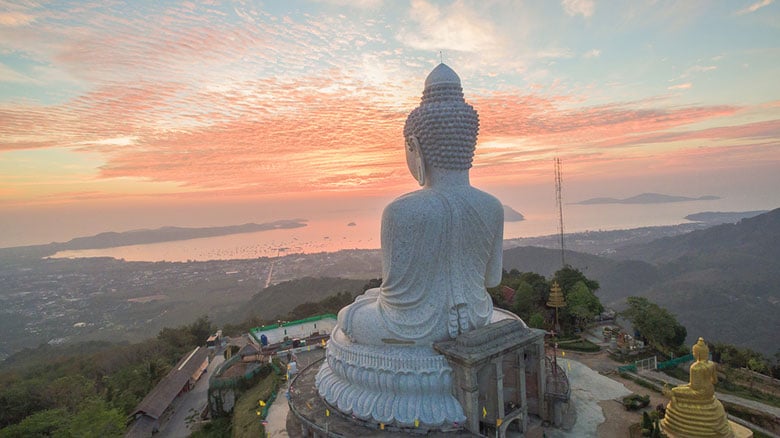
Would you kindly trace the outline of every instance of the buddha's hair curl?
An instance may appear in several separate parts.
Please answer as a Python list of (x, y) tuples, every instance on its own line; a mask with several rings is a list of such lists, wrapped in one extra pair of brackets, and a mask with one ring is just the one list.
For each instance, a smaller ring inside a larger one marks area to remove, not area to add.
[(404, 137), (415, 136), (419, 141), (425, 161), (429, 166), (452, 170), (467, 170), (472, 166), (479, 126), (478, 114), (471, 105), (467, 104), (463, 97), (462, 89), (459, 85), (451, 83), (443, 83), (427, 87), (423, 93), (420, 106), (412, 111), (407, 118), (404, 129)]

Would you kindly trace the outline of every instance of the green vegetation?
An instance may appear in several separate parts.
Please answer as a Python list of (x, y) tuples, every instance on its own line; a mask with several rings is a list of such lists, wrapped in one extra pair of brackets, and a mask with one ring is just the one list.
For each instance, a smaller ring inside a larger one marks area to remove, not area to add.
[[(184, 353), (198, 345), (202, 345), (215, 328), (205, 315), (190, 324), (176, 328), (164, 328), (153, 338), (134, 344), (113, 344), (105, 342), (92, 342), (58, 346), (42, 345), (37, 348), (24, 350), (8, 358), (0, 369), (0, 438), (28, 436), (114, 436), (123, 434), (127, 417), (148, 392), (167, 374)], [(224, 330), (241, 333), (251, 327), (274, 322), (278, 319), (292, 320), (323, 313), (336, 313), (343, 306), (350, 303), (358, 293), (380, 284), (381, 280), (362, 281), (337, 279), (323, 280), (324, 289), (335, 291), (318, 302), (290, 306), (300, 295), (294, 296), (293, 291), (309, 290), (317, 284), (317, 279), (308, 278), (275, 285), (266, 298), (272, 300), (285, 295), (287, 313), (273, 319), (263, 320), (256, 316)], [(209, 437), (223, 437), (244, 430), (250, 422), (240, 415), (236, 423), (217, 419), (204, 427), (196, 436)], [(252, 387), (258, 391), (266, 391), (265, 386), (277, 378), (271, 372), (258, 374), (259, 384)], [(262, 396), (248, 394), (239, 398), (239, 404), (253, 397)], [(255, 425), (260, 424), (253, 409), (251, 415)], [(255, 429), (247, 434), (258, 436)]]
[(753, 400), (780, 408), (780, 398), (778, 396), (739, 384), (737, 384), (730, 380), (722, 380), (717, 384), (716, 391), (731, 394), (743, 398)]
[[(284, 282), (271, 286), (254, 295), (250, 301), (242, 307), (245, 309), (243, 317), (253, 324), (246, 326), (241, 323), (240, 332), (246, 332), (249, 328), (276, 322), (277, 319), (285, 319), (289, 317), (296, 319), (301, 315), (305, 317), (323, 313), (337, 313), (340, 307), (332, 310), (339, 303), (349, 303), (365, 284), (366, 280), (354, 280), (350, 279), (322, 277), (318, 278), (310, 277), (305, 277)], [(232, 327), (226, 327), (226, 335), (228, 328), (232, 331)], [(341, 293), (339, 298), (332, 297)]]
[(232, 422), (230, 417), (223, 417), (221, 418), (217, 418), (205, 424), (198, 430), (194, 432), (190, 435), (190, 438), (230, 438), (232, 435), (232, 428), (231, 426)]
[(569, 350), (583, 352), (596, 352), (600, 351), (600, 347), (585, 339), (581, 339), (572, 342), (562, 341), (558, 341), (558, 348), (564, 350)]
[(60, 409), (50, 409), (38, 412), (27, 417), (19, 423), (0, 430), (0, 437), (6, 438), (17, 437), (21, 438), (38, 436), (69, 437), (118, 437), (124, 434), (126, 416), (117, 409), (109, 407), (105, 401), (93, 398), (80, 403), (80, 408), (74, 413), (70, 413), (66, 410)]
[(645, 407), (649, 404), (650, 400), (649, 395), (645, 394), (644, 396), (637, 394), (633, 394), (623, 398), (622, 403), (626, 410), (637, 410), (641, 409)]
[(668, 356), (675, 353), (683, 355), (688, 348), (683, 346), (688, 332), (685, 327), (681, 325), (671, 313), (644, 297), (627, 297), (628, 308), (621, 314), (631, 322), (633, 326), (647, 342), (652, 347)]
[(668, 436), (661, 431), (660, 422), (660, 415), (658, 411), (654, 410), (649, 413), (645, 411), (642, 415), (641, 428), (641, 437), (660, 438)]
[(778, 421), (777, 417), (751, 409), (746, 407), (735, 405), (726, 401), (720, 400), (728, 414), (733, 415), (763, 428), (770, 430), (774, 430), (777, 426)]
[[(599, 287), (599, 283), (586, 277), (582, 272), (577, 269), (568, 266), (556, 272), (549, 281), (544, 276), (530, 272), (521, 272), (515, 269), (503, 272), (501, 284), (497, 287), (488, 289), (495, 305), (511, 311), (519, 316), (532, 327), (550, 329), (554, 324), (554, 311), (546, 305), (550, 294), (550, 287), (555, 280), (561, 287), (567, 306), (559, 309), (559, 322), (561, 329), (561, 337), (570, 336), (577, 330), (581, 330), (604, 310), (595, 292)], [(507, 301), (502, 291), (505, 286), (515, 291), (512, 299)]]
[(713, 360), (725, 368), (728, 375), (730, 370), (734, 370), (742, 368), (746, 368), (754, 372), (762, 374), (776, 378), (780, 378), (780, 350), (776, 353), (774, 361), (771, 361), (762, 354), (751, 349), (723, 343), (715, 343), (711, 348)]
[[(274, 323), (279, 320), (288, 321), (298, 320), (315, 315), (328, 314), (337, 314), (341, 308), (353, 302), (355, 297), (370, 288), (379, 287), (382, 279), (374, 279), (367, 281), (336, 278), (318, 278), (306, 277), (299, 279), (283, 282), (265, 289), (261, 293), (257, 294), (248, 305), (248, 316), (242, 323), (226, 324), (223, 329), (224, 335), (235, 336), (248, 332), (252, 328)], [(318, 298), (322, 294), (320, 301), (300, 303), (301, 291), (309, 291), (316, 289)], [(278, 309), (279, 313), (271, 314), (269, 309)]]
[(671, 368), (667, 368), (660, 371), (670, 376), (680, 380), (686, 381), (689, 379), (689, 375), (687, 371), (679, 367), (675, 367)]
[(258, 403), (260, 400), (267, 401), (273, 392), (278, 390), (279, 382), (279, 377), (274, 373), (269, 373), (253, 387), (248, 390), (239, 397), (234, 408), (232, 424), (232, 436), (235, 438), (265, 436), (265, 431), (261, 423), (261, 416), (257, 416), (257, 412), (260, 408)]
[(620, 377), (633, 382), (643, 387), (651, 390), (658, 393), (663, 393), (655, 384), (637, 376), (623, 372), (619, 372)]
[(166, 328), (155, 338), (146, 340), (137, 344), (109, 346), (94, 343), (66, 348), (55, 348), (44, 345), (38, 348), (17, 353), (0, 372), (0, 437), (35, 436), (118, 436), (123, 434), (127, 416), (143, 398), (168, 372), (184, 353), (198, 345), (202, 345), (213, 328), (207, 317), (201, 317), (192, 324), (174, 329)]

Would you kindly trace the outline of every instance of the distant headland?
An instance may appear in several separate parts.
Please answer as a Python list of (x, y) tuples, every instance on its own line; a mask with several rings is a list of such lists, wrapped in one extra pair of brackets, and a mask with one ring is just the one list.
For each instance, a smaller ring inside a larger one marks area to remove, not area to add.
[(92, 236), (75, 238), (62, 244), (62, 249), (72, 250), (89, 249), (98, 249), (122, 246), (155, 243), (184, 240), (244, 233), (248, 233), (279, 229), (297, 228), (306, 226), (307, 219), (291, 219), (289, 220), (279, 220), (260, 224), (254, 223), (226, 226), (193, 228), (168, 226), (155, 229), (146, 229), (121, 232), (106, 232)]
[(523, 215), (515, 210), (511, 207), (507, 205), (503, 205), (504, 213), (504, 222), (518, 222), (526, 220)]
[(44, 257), (60, 251), (71, 250), (102, 249), (133, 245), (149, 244), (221, 236), (244, 233), (251, 233), (271, 230), (300, 228), (307, 226), (308, 219), (297, 218), (280, 220), (258, 224), (250, 223), (239, 225), (194, 228), (167, 226), (155, 229), (144, 229), (121, 232), (105, 232), (90, 236), (74, 238), (66, 242), (54, 242), (47, 244), (8, 248), (3, 248), (3, 253)]
[(770, 210), (759, 210), (757, 211), (735, 212), (703, 212), (692, 214), (685, 216), (685, 219), (695, 222), (720, 224), (721, 223), (735, 223), (743, 219), (752, 217), (766, 213)]
[(654, 193), (643, 193), (638, 195), (622, 199), (607, 197), (602, 197), (592, 198), (574, 203), (576, 205), (616, 204), (648, 204), (669, 203), (695, 201), (715, 200), (722, 199), (717, 196), (707, 195), (695, 198), (691, 197), (679, 196)]

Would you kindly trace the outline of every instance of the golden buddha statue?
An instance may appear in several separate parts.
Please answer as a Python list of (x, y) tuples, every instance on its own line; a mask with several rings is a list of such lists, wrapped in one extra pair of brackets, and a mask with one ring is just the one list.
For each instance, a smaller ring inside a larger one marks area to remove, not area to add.
[(671, 399), (667, 406), (665, 416), (661, 422), (662, 430), (669, 435), (675, 437), (734, 437), (734, 433), (721, 403), (715, 397), (714, 384), (718, 382), (715, 364), (708, 360), (709, 350), (702, 337), (691, 349), (696, 362), (690, 366), (689, 383), (663, 391)]

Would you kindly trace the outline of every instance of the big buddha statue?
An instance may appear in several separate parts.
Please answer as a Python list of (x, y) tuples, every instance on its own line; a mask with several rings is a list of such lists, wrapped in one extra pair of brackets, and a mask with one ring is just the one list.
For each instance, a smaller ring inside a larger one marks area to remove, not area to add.
[(381, 243), (383, 259), (383, 282), (379, 288), (368, 290), (340, 312), (326, 352), (326, 360), (318, 372), (316, 383), (320, 395), (331, 405), (343, 413), (368, 421), (390, 425), (436, 427), (465, 421), (463, 410), (452, 394), (452, 371), (445, 358), (433, 350), (433, 342), (449, 340), (501, 317), (494, 315), (492, 302), (485, 288), (500, 283), (502, 267), (503, 207), (496, 198), (471, 186), (468, 173), (473, 160), (479, 124), (477, 113), (464, 99), (459, 76), (445, 64), (439, 64), (427, 77), (420, 105), (409, 114), (404, 129), (404, 148), (409, 171), (422, 187), (393, 201), (383, 211), (381, 226)]
[(675, 387), (665, 393), (671, 398), (667, 406), (664, 418), (661, 422), (661, 426), (664, 432), (675, 437), (733, 437), (734, 435), (722, 405), (715, 397), (714, 385), (717, 381), (717, 377), (715, 364), (708, 360), (709, 349), (701, 336), (691, 349), (696, 362), (691, 365), (689, 373), (690, 377), (688, 384)]

